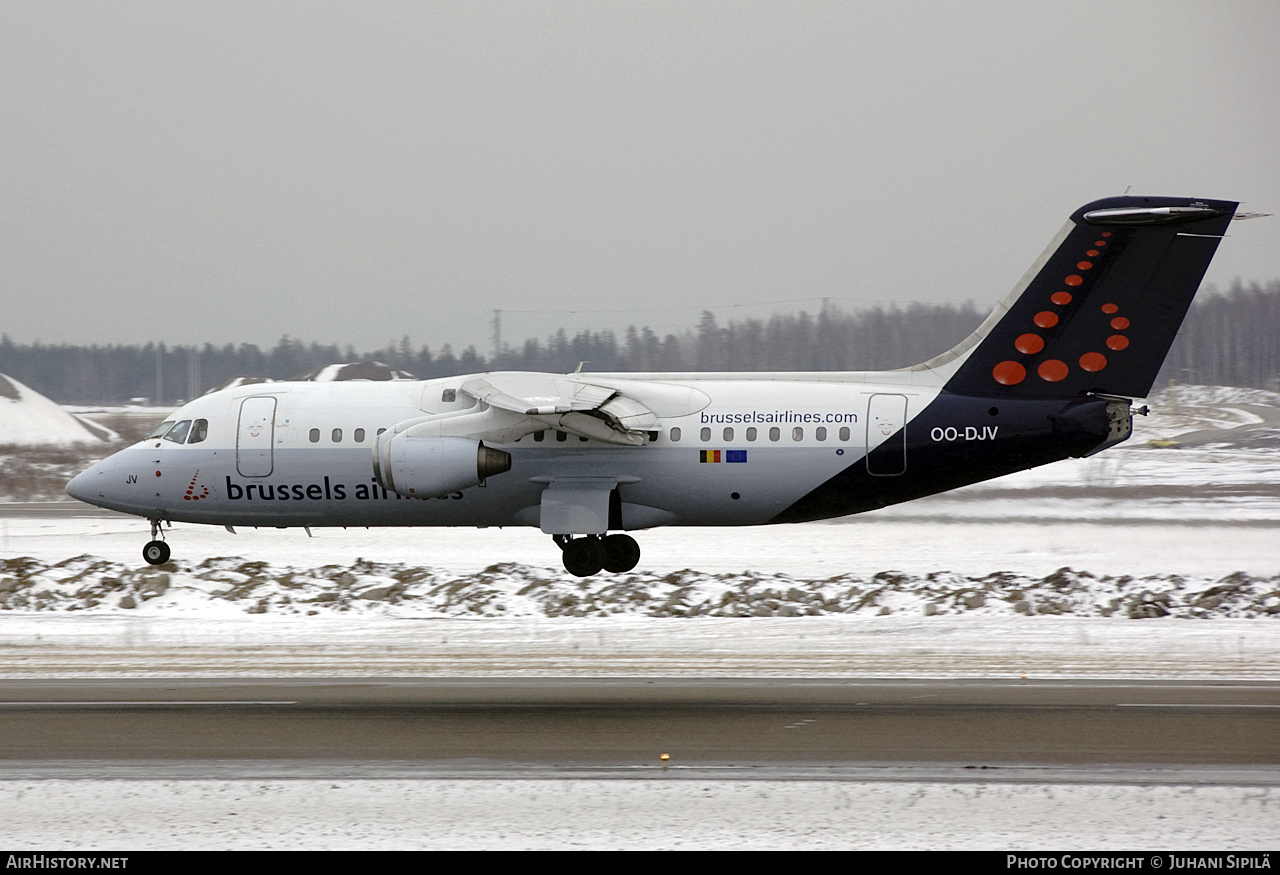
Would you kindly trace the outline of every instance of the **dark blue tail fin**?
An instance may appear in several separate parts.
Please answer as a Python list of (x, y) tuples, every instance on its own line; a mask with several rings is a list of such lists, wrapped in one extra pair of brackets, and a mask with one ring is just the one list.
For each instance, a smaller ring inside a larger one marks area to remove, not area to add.
[(953, 351), (958, 356), (973, 348), (945, 385), (947, 391), (974, 396), (1066, 397), (1092, 393), (1139, 397), (1147, 396), (1204, 274), (1238, 206), (1235, 202), (1176, 198), (1118, 197), (1096, 201), (1076, 210), (1059, 241), (1021, 291), (1013, 293), (969, 340)]

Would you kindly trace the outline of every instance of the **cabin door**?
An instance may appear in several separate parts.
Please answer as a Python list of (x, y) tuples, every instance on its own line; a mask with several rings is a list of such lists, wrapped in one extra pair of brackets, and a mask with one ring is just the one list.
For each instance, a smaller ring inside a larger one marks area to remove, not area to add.
[(893, 476), (902, 474), (906, 467), (906, 435), (907, 399), (905, 395), (891, 394), (874, 394), (869, 401), (867, 420), (867, 469), (869, 474), (876, 476)]
[(244, 399), (241, 406), (237, 434), (237, 469), (242, 477), (267, 477), (273, 472), (273, 451), (276, 398), (272, 396), (256, 396)]

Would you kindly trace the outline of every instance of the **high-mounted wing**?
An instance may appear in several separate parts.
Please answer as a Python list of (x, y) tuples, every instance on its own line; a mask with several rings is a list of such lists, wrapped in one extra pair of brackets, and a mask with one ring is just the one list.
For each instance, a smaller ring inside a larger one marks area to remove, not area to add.
[(460, 387), (462, 392), (493, 408), (526, 417), (529, 421), (527, 433), (550, 428), (620, 446), (639, 446), (645, 443), (645, 432), (658, 428), (659, 418), (645, 405), (613, 388), (583, 381), (572, 377), (533, 373), (503, 373), (469, 380)]

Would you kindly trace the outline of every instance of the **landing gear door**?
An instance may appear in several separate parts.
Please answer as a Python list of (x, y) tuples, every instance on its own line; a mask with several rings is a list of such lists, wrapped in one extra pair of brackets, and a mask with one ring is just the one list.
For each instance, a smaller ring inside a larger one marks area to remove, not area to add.
[(570, 477), (556, 479), (544, 489), (541, 500), (540, 515), (540, 526), (544, 533), (556, 535), (568, 535), (603, 534), (609, 529), (610, 503), (617, 482), (615, 478)]
[(273, 450), (276, 398), (272, 396), (254, 396), (242, 401), (237, 432), (237, 470), (242, 477), (265, 477), (273, 472)]
[(874, 394), (869, 401), (867, 423), (867, 471), (874, 476), (894, 476), (902, 474), (906, 467), (906, 437), (907, 399), (905, 395), (891, 394)]

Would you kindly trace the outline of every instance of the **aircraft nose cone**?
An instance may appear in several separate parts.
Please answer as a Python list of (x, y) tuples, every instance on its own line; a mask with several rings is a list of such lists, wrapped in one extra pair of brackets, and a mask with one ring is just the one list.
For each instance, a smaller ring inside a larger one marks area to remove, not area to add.
[(65, 485), (65, 491), (70, 497), (92, 504), (91, 498), (93, 485), (98, 473), (98, 466), (96, 465), (77, 475)]

